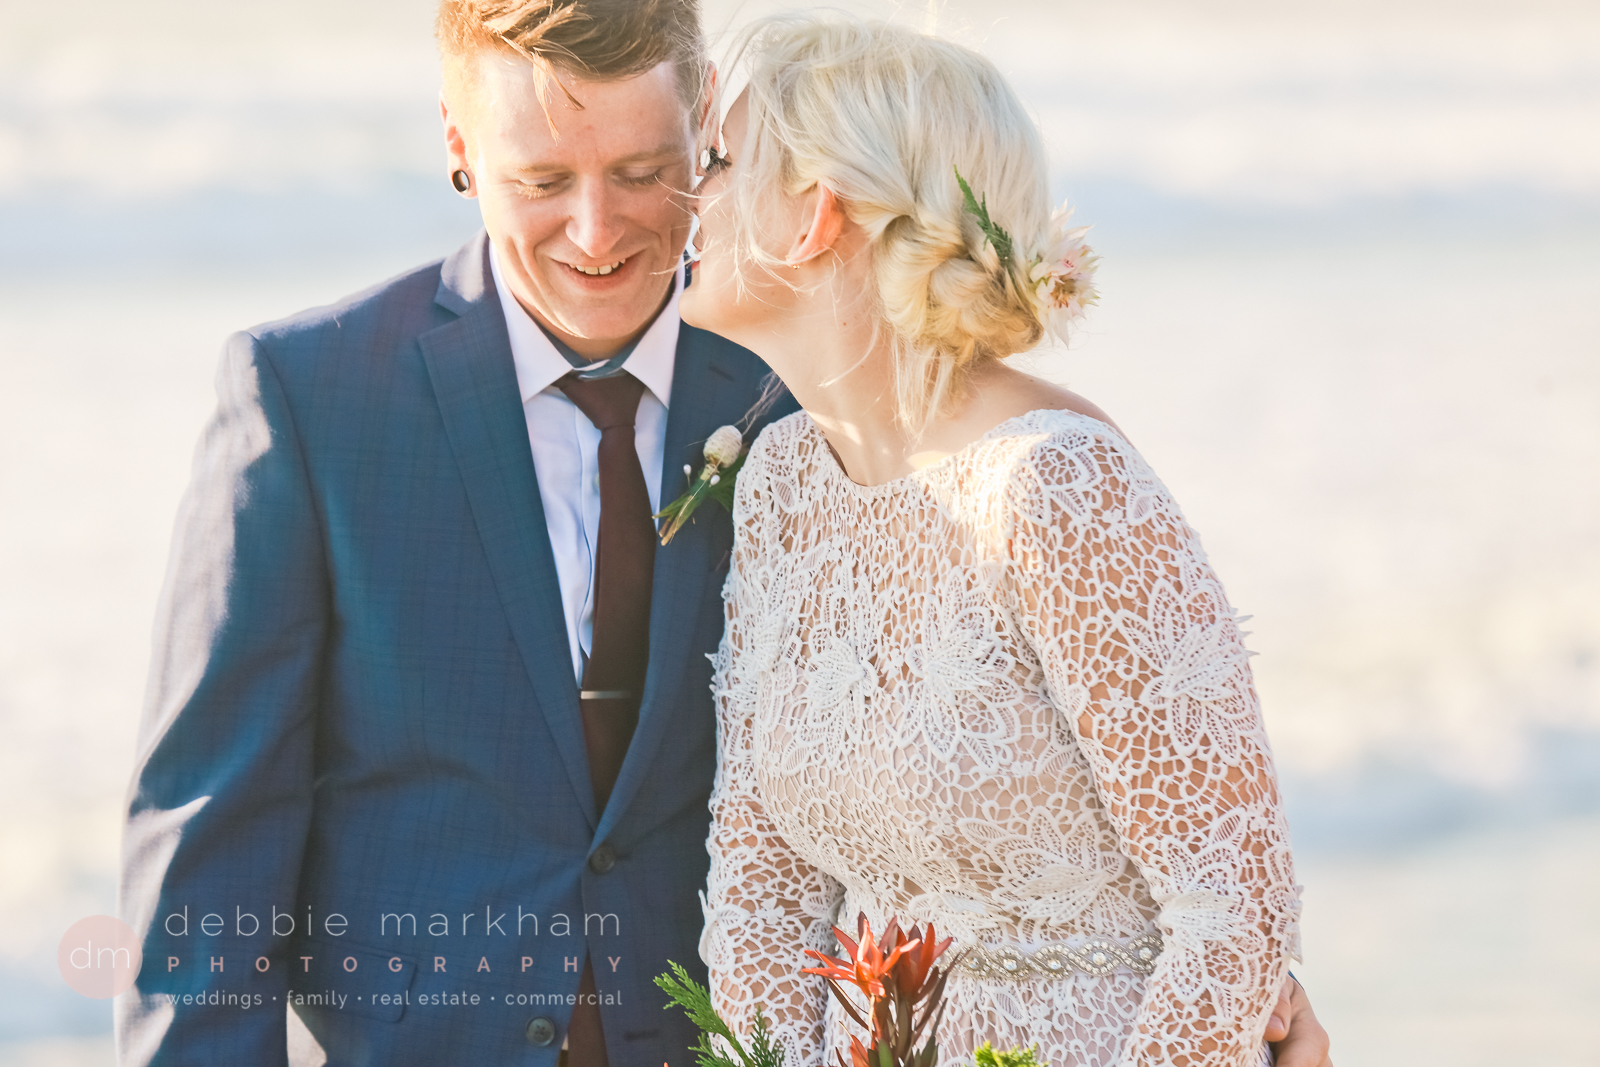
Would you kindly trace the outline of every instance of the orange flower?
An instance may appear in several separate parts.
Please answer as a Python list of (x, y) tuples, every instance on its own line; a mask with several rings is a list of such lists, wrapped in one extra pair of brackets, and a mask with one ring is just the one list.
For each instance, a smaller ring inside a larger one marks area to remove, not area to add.
[[(933, 1037), (941, 1013), (946, 974), (933, 965), (951, 943), (951, 938), (938, 943), (931, 924), (923, 931), (902, 932), (896, 918), (891, 918), (879, 938), (874, 939), (864, 914), (859, 915), (856, 940), (835, 926), (834, 932), (849, 959), (836, 959), (810, 948), (805, 952), (821, 961), (825, 966), (803, 969), (803, 973), (822, 976), (845, 1011), (858, 1024), (869, 1031), (871, 1051), (852, 1035), (851, 1046), (852, 1064), (846, 1064), (840, 1052), (839, 1067), (931, 1067), (938, 1055)], [(852, 984), (865, 995), (870, 1022), (843, 991), (840, 982)], [(913, 1053), (914, 1045), (926, 1028), (930, 1037), (924, 1049)]]
[(835, 936), (845, 948), (850, 960), (837, 959), (810, 948), (805, 953), (820, 960), (827, 966), (803, 969), (802, 973), (816, 974), (832, 981), (844, 981), (856, 985), (870, 1000), (886, 996), (884, 979), (893, 972), (897, 963), (907, 951), (917, 946), (919, 942), (903, 942), (896, 944), (899, 932), (896, 921), (892, 918), (877, 944), (873, 940), (866, 918), (863, 913), (859, 919), (859, 942), (850, 938), (839, 927), (834, 927)]
[(934, 962), (952, 944), (952, 937), (936, 943), (934, 930), (930, 922), (923, 934), (916, 939), (905, 943), (894, 967), (895, 982), (900, 989), (913, 993), (915, 1001), (923, 998), (925, 986), (940, 977), (933, 969)]

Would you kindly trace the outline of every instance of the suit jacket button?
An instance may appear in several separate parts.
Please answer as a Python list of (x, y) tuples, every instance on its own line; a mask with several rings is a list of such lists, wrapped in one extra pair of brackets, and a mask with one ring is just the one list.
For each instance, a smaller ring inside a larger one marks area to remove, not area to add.
[(615, 867), (617, 856), (614, 848), (608, 843), (603, 843), (593, 852), (588, 861), (588, 865), (592, 871), (598, 874), (605, 874), (609, 872)]
[(546, 1017), (536, 1017), (527, 1024), (526, 1031), (526, 1039), (529, 1044), (541, 1047), (549, 1046), (554, 1042), (556, 1034), (556, 1027), (552, 1020)]

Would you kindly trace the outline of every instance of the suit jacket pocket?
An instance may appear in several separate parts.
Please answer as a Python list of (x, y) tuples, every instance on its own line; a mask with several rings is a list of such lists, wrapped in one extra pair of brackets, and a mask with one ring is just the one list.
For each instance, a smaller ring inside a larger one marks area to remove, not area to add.
[(291, 970), (290, 995), (293, 1006), (348, 1013), (387, 1022), (398, 1022), (404, 1014), (416, 968), (414, 959), (334, 938), (310, 937), (302, 939), (299, 950), (289, 960)]

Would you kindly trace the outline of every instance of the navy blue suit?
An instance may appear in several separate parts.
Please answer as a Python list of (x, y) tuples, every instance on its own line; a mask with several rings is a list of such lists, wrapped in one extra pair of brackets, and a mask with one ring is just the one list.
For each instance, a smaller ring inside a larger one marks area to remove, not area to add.
[[(707, 656), (718, 644), (732, 524), (713, 504), (656, 556), (649, 668), (637, 731), (606, 810), (595, 811), (564, 617), (506, 330), (481, 235), (456, 254), (337, 304), (232, 337), (218, 372), (219, 409), (199, 445), (158, 616), (153, 669), (125, 837), (122, 912), (143, 938), (144, 964), (136, 989), (118, 1001), (118, 1045), (125, 1064), (285, 1064), (285, 1006), (291, 1003), (335, 1066), (554, 1064), (586, 954), (594, 960), (612, 1067), (686, 1063), (693, 1032), (650, 981), (674, 959), (701, 973), (697, 951), (715, 731)], [(712, 429), (739, 421), (759, 395), (767, 369), (751, 352), (685, 324), (680, 333), (661, 485), (670, 500)]]

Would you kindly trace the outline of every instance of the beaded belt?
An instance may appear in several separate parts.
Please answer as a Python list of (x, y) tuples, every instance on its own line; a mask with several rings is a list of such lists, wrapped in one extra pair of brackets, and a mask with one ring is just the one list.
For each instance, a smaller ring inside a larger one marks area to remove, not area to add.
[(1122, 966), (1143, 976), (1152, 973), (1164, 944), (1159, 933), (1152, 932), (1128, 940), (1125, 944), (1107, 937), (1091, 936), (1079, 943), (1053, 942), (1031, 949), (1010, 946), (994, 947), (976, 945), (966, 950), (956, 962), (955, 970), (975, 978), (1024, 981), (1036, 978), (1059, 978), (1077, 972), (1097, 977), (1107, 975)]

